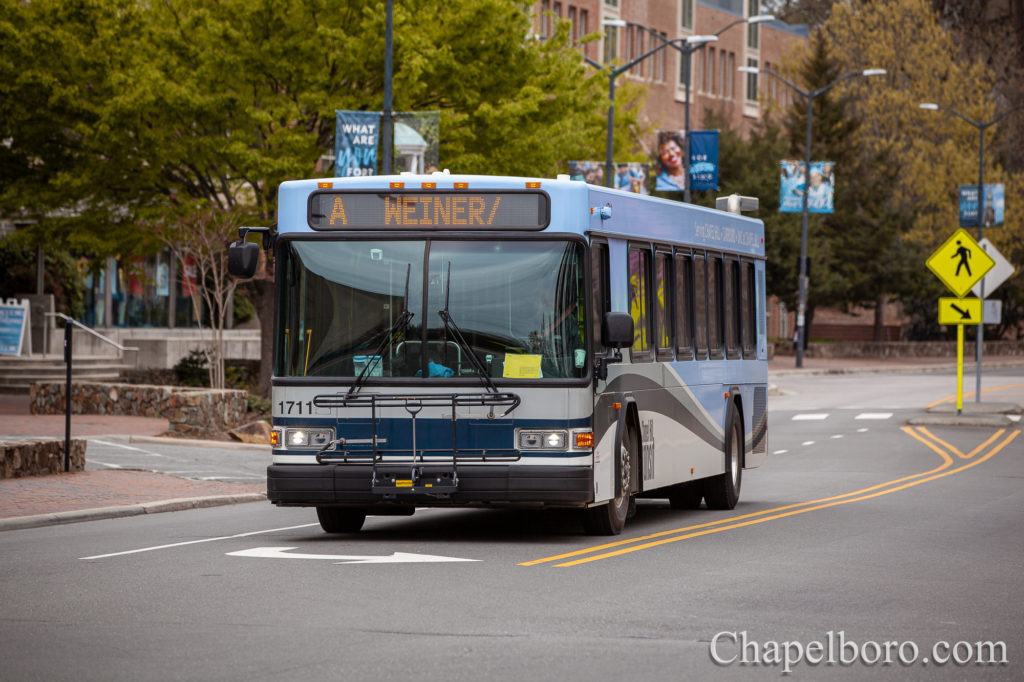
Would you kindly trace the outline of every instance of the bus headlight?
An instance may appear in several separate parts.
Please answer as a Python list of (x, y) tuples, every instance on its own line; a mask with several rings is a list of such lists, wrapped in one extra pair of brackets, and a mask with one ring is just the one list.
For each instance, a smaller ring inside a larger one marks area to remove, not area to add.
[(563, 430), (520, 430), (518, 437), (518, 446), (520, 450), (556, 450), (563, 451), (567, 449), (568, 443), (568, 433)]
[(284, 445), (287, 448), (304, 449), (319, 449), (334, 439), (334, 430), (331, 428), (289, 428), (284, 430)]

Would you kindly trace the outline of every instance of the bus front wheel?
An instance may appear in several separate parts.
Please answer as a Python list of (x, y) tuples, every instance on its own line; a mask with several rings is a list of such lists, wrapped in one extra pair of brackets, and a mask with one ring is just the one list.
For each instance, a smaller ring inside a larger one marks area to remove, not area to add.
[(636, 459), (639, 449), (639, 444), (635, 427), (630, 424), (627, 428), (623, 440), (619, 445), (618, 460), (618, 479), (616, 483), (616, 496), (606, 503), (585, 510), (584, 526), (587, 533), (593, 535), (616, 535), (620, 533), (630, 515), (631, 506), (635, 503), (632, 497), (632, 492), (636, 475)]
[(704, 491), (704, 499), (709, 509), (730, 510), (735, 507), (739, 499), (742, 477), (743, 435), (741, 420), (735, 407), (729, 406), (727, 424), (723, 449), (724, 453), (725, 473), (706, 480)]
[(365, 522), (366, 510), (361, 508), (341, 507), (326, 507), (322, 506), (316, 508), (319, 522), (323, 530), (328, 533), (354, 533), (359, 531)]

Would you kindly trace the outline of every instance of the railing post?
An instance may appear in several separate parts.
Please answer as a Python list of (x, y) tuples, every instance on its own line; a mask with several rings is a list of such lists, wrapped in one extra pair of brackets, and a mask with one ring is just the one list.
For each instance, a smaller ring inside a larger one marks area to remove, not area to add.
[(65, 409), (65, 437), (64, 460), (64, 472), (70, 472), (70, 466), (71, 424), (71, 398), (72, 376), (72, 338), (73, 326), (70, 318), (65, 318), (64, 345), (64, 358), (66, 366)]

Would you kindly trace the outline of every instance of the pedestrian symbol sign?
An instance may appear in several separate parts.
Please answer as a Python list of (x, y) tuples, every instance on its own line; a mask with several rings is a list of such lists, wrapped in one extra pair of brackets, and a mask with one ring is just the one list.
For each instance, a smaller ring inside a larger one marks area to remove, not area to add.
[(926, 260), (927, 266), (958, 298), (962, 298), (996, 263), (965, 229), (959, 229)]
[(943, 325), (977, 325), (982, 323), (982, 299), (976, 298), (954, 298), (944, 297), (939, 299), (939, 305), (938, 324)]

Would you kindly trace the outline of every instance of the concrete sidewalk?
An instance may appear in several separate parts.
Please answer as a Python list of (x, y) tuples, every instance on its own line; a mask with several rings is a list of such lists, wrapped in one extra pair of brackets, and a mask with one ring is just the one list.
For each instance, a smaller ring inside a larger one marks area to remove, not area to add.
[[(0, 480), (0, 531), (54, 524), (261, 500), (265, 500), (265, 486), (194, 480), (154, 472), (117, 469)], [(840, 359), (804, 358), (802, 369), (795, 369), (795, 357), (776, 355), (768, 364), (770, 385), (774, 377), (854, 373), (879, 373), (888, 374), (955, 371), (955, 358)], [(0, 441), (20, 440), (31, 437), (64, 439), (65, 415), (30, 415), (28, 395), (22, 394), (0, 394)], [(128, 436), (139, 440), (157, 438), (166, 432), (169, 425), (166, 419), (104, 415), (71, 415), (71, 437), (110, 436)], [(1024, 357), (996, 358), (985, 361), (985, 368), (1024, 367)], [(203, 444), (233, 448), (237, 443), (217, 441)], [(974, 372), (974, 363), (965, 363), (965, 374)], [(177, 445), (187, 442), (175, 438)]]

